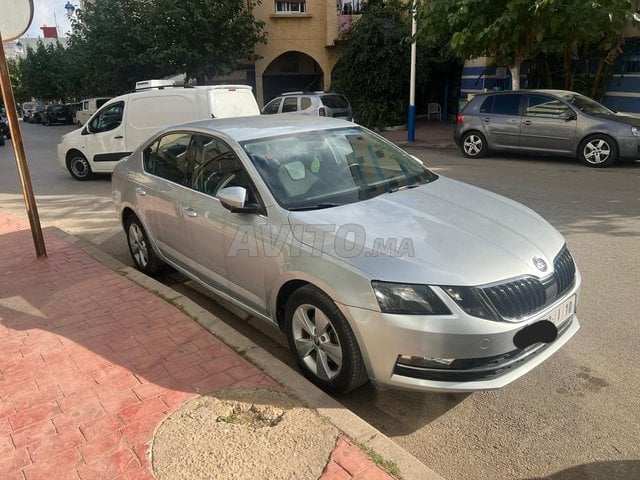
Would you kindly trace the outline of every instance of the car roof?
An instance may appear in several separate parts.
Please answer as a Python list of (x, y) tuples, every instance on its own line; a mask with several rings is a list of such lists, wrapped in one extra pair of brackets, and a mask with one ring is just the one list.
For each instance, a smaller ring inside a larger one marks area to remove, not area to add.
[(254, 139), (318, 130), (323, 130), (335, 128), (356, 127), (354, 123), (329, 117), (321, 117), (302, 115), (298, 116), (282, 115), (258, 115), (256, 116), (225, 118), (220, 118), (191, 122), (166, 128), (161, 133), (178, 130), (194, 130), (204, 133), (221, 133), (230, 137), (239, 142)]

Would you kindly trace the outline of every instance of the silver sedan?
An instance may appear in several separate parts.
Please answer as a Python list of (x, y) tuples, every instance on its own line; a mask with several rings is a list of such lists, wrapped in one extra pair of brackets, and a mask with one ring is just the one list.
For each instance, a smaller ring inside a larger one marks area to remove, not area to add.
[(307, 117), (271, 116), (233, 119), (216, 119), (177, 126), (161, 131), (118, 164), (113, 175), (114, 199), (136, 267), (148, 274), (157, 274), (166, 263), (257, 317), (283, 328), (298, 366), (309, 379), (330, 393), (347, 393), (370, 379), (376, 386), (423, 390), (466, 391), (500, 388), (537, 366), (565, 344), (580, 327), (575, 313), (581, 278), (562, 236), (536, 213), (512, 200), (432, 173), (417, 159), (363, 127), (341, 120)]

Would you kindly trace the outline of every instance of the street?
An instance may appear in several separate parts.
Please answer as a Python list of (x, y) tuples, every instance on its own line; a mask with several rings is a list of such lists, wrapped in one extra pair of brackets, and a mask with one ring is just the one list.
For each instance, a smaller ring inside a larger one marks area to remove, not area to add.
[[(640, 422), (640, 364), (637, 296), (640, 276), (640, 163), (622, 163), (606, 169), (590, 169), (571, 159), (492, 155), (482, 160), (465, 159), (458, 150), (408, 148), (436, 173), (492, 190), (529, 206), (553, 224), (565, 237), (583, 277), (582, 297), (577, 309), (582, 328), (568, 344), (544, 364), (502, 390), (467, 395), (379, 391), (368, 385), (338, 400), (405, 448), (432, 469), (449, 480), (512, 479), (636, 479), (640, 470), (640, 446), (636, 427)], [(123, 232), (115, 217), (108, 175), (86, 182), (75, 181), (56, 161), (56, 146), (59, 135), (73, 128), (64, 126), (50, 127), (21, 123), (42, 225), (55, 226), (95, 243), (102, 250), (126, 264), (131, 264)], [(165, 275), (163, 281), (188, 294), (287, 364), (294, 365), (282, 335), (263, 325), (242, 320), (174, 273)], [(27, 218), (10, 141), (0, 149), (0, 209), (23, 218)]]

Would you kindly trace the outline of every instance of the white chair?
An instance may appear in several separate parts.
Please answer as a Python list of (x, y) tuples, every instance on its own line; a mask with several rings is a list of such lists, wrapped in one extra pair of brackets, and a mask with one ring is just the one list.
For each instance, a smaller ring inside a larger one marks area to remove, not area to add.
[(427, 107), (427, 120), (430, 121), (432, 115), (436, 115), (438, 121), (441, 121), (441, 108), (439, 104), (437, 103), (429, 103)]

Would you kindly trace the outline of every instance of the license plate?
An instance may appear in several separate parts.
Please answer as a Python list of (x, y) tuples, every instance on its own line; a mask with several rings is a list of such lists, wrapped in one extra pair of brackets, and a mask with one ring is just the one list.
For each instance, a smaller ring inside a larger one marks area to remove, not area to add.
[(550, 312), (547, 319), (553, 323), (557, 326), (561, 325), (561, 324), (575, 313), (576, 301), (576, 295), (574, 295), (565, 301), (560, 305)]

